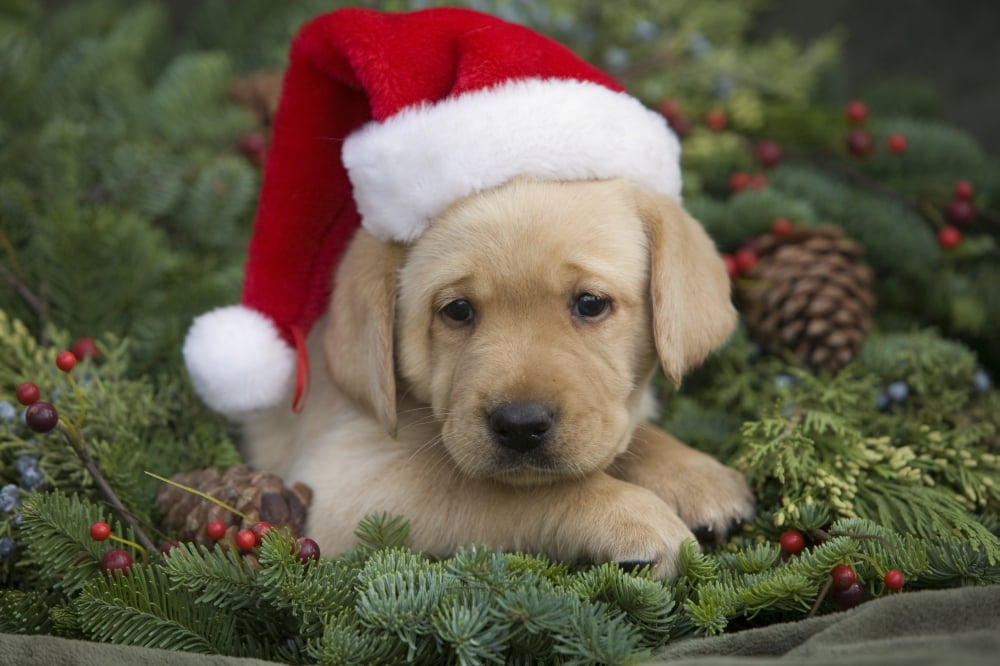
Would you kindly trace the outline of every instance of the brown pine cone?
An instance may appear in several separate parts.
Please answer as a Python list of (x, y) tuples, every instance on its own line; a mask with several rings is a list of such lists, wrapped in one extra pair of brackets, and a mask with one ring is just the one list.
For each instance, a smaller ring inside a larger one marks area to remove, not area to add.
[(854, 359), (860, 351), (871, 328), (871, 314), (875, 301), (872, 291), (873, 272), (863, 261), (864, 248), (833, 227), (798, 228), (788, 235), (767, 234), (752, 242), (758, 258), (740, 287), (741, 307), (751, 337), (767, 351), (775, 354), (790, 353), (801, 363), (814, 369), (838, 370)]
[(163, 527), (174, 532), (181, 541), (190, 541), (210, 547), (214, 542), (205, 532), (206, 524), (217, 519), (228, 525), (225, 540), (231, 542), (236, 532), (249, 528), (258, 521), (268, 522), (274, 527), (288, 528), (294, 537), (301, 535), (313, 492), (305, 484), (296, 483), (290, 488), (285, 486), (281, 478), (271, 473), (251, 471), (246, 465), (237, 465), (227, 469), (211, 468), (174, 475), (171, 480), (200, 491), (223, 502), (246, 515), (250, 521), (243, 521), (240, 517), (210, 501), (186, 490), (169, 484), (163, 484), (157, 495), (157, 504), (164, 513)]

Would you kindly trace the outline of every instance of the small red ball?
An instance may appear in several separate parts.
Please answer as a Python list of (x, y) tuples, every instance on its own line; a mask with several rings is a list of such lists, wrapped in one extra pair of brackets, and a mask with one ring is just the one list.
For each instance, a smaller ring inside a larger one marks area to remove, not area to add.
[(770, 229), (773, 234), (780, 237), (786, 237), (790, 235), (794, 232), (794, 224), (788, 218), (782, 217), (777, 217), (772, 220)]
[(908, 147), (908, 143), (906, 138), (904, 135), (897, 133), (892, 133), (887, 139), (887, 147), (889, 151), (897, 155), (905, 153)]
[(87, 337), (83, 337), (76, 340), (71, 347), (71, 351), (78, 361), (87, 358), (94, 358), (99, 357), (100, 353), (95, 341), (91, 338)]
[(871, 154), (875, 147), (875, 143), (873, 135), (865, 129), (859, 128), (855, 128), (849, 132), (845, 140), (848, 150), (854, 155), (858, 157), (866, 157)]
[(668, 124), (679, 137), (683, 137), (690, 131), (691, 125), (681, 108), (678, 102), (672, 99), (663, 100), (659, 105), (659, 110), (666, 120)]
[(886, 587), (891, 590), (901, 590), (905, 583), (905, 576), (900, 570), (892, 569), (887, 571), (884, 577), (884, 582)]
[(237, 532), (234, 539), (237, 547), (242, 550), (251, 550), (256, 545), (257, 539), (256, 535), (250, 530), (244, 530)]
[(295, 556), (300, 562), (306, 562), (309, 560), (318, 560), (320, 556), (320, 550), (318, 544), (313, 540), (307, 537), (301, 537), (299, 540), (299, 549)]
[(734, 256), (738, 271), (741, 274), (745, 273), (756, 265), (758, 258), (757, 252), (752, 248), (748, 247), (745, 247), (738, 250)]
[(869, 115), (869, 110), (866, 104), (859, 100), (852, 100), (845, 106), (845, 114), (850, 123), (858, 126), (866, 121)]
[(801, 553), (805, 545), (805, 541), (803, 535), (799, 532), (795, 530), (787, 530), (780, 535), (779, 543), (781, 548), (786, 554), (795, 555)]
[(265, 521), (258, 521), (250, 529), (256, 537), (256, 545), (261, 545), (264, 535), (268, 533), (272, 527), (271, 524)]
[(767, 187), (768, 183), (767, 178), (761, 174), (750, 174), (748, 182), (748, 187), (752, 189), (761, 190)]
[(160, 547), (160, 552), (165, 555), (170, 553), (170, 551), (179, 546), (179, 542), (175, 540), (170, 541), (165, 541)]
[(856, 574), (852, 567), (844, 564), (834, 566), (830, 573), (833, 587), (839, 590), (846, 590), (856, 583)]
[(744, 190), (749, 185), (750, 179), (750, 175), (745, 172), (739, 171), (732, 174), (729, 180), (729, 185), (731, 192), (735, 193)]
[(216, 541), (222, 539), (225, 535), (227, 528), (226, 524), (221, 520), (213, 520), (206, 525), (206, 534), (212, 539)]
[(734, 255), (727, 253), (723, 253), (721, 257), (726, 267), (727, 272), (731, 280), (735, 279), (739, 274), (739, 270)]
[(58, 423), (58, 412), (54, 406), (46, 402), (35, 402), (27, 408), (25, 415), (25, 420), (29, 428), (38, 433), (43, 433), (51, 431)]
[(976, 215), (976, 210), (973, 204), (970, 200), (956, 197), (949, 202), (946, 213), (947, 218), (952, 222), (962, 225), (967, 225), (972, 223)]
[(954, 187), (954, 195), (958, 198), (968, 200), (972, 198), (975, 192), (973, 184), (967, 180), (959, 180)]
[(713, 130), (718, 131), (725, 129), (728, 125), (728, 116), (722, 109), (711, 109), (706, 115), (705, 121), (707, 126)]
[(831, 593), (831, 598), (834, 604), (842, 609), (846, 609), (854, 607), (863, 602), (865, 598), (865, 590), (856, 582), (845, 589), (833, 589)]
[(91, 538), (96, 541), (103, 541), (109, 538), (111, 533), (111, 527), (105, 522), (100, 521), (92, 524), (89, 531)]
[(68, 373), (74, 368), (77, 362), (76, 356), (70, 351), (63, 351), (58, 354), (56, 358), (56, 365), (61, 370)]
[(778, 142), (771, 140), (764, 140), (757, 143), (754, 148), (754, 156), (761, 165), (766, 168), (772, 167), (778, 164), (783, 158), (783, 150), (781, 146)]
[(111, 549), (103, 557), (101, 561), (102, 570), (107, 573), (115, 572), (119, 572), (124, 575), (133, 567), (133, 559), (130, 553), (121, 549)]
[(945, 249), (952, 249), (958, 246), (962, 240), (962, 234), (958, 229), (952, 226), (944, 226), (938, 233), (937, 239), (939, 246)]
[(19, 403), (26, 406), (30, 406), (39, 400), (40, 396), (40, 391), (37, 385), (31, 382), (26, 382), (21, 384), (16, 388), (15, 395)]

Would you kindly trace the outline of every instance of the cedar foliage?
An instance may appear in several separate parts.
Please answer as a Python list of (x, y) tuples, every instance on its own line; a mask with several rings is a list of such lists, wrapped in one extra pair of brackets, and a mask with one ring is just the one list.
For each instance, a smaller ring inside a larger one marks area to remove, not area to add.
[[(882, 150), (860, 161), (843, 150), (845, 89), (837, 87), (837, 39), (823, 38), (803, 47), (785, 39), (747, 41), (759, 0), (637, 2), (486, 0), (466, 3), (547, 32), (614, 74), (651, 107), (668, 98), (682, 105), (685, 202), (727, 253), (766, 231), (778, 215), (804, 226), (834, 225), (863, 247), (876, 276), (875, 328), (856, 360), (836, 373), (808, 371), (782, 355), (764, 354), (743, 329), (676, 392), (659, 378), (666, 429), (745, 471), (758, 497), (758, 517), (720, 547), (683, 545), (679, 577), (655, 582), (643, 571), (555, 562), (534, 554), (497, 552), (472, 544), (441, 561), (406, 549), (406, 517), (371, 516), (357, 529), (363, 545), (337, 557), (301, 564), (292, 538), (273, 531), (263, 540), (258, 569), (229, 549), (180, 544), (164, 556), (152, 552), (127, 575), (103, 575), (98, 562), (110, 544), (89, 539), (89, 524), (104, 519), (118, 536), (131, 537), (67, 444), (54, 433), (39, 436), (26, 429), (12, 395), (18, 383), (34, 380), (62, 414), (82, 418), (82, 434), (102, 473), (146, 530), (157, 535), (156, 481), (148, 477), (240, 462), (228, 425), (201, 407), (184, 378), (176, 351), (192, 315), (236, 300), (260, 170), (238, 147), (254, 121), (250, 113), (225, 99), (231, 76), (283, 65), (289, 37), (300, 22), (339, 3), (199, 2), (183, 17), (164, 1), (86, 0), (52, 9), (24, 0), (0, 7), (0, 283), (0, 381), (0, 538), (10, 550), (0, 557), (0, 630), (269, 659), (287, 663), (633, 663), (670, 641), (836, 611), (823, 592), (833, 565), (851, 564), (869, 599), (887, 594), (881, 578), (890, 567), (904, 572), (907, 590), (1000, 583), (999, 395), (989, 380), (1000, 372), (1000, 265), (997, 248), (1000, 166), (966, 134), (937, 120), (926, 87), (892, 84), (870, 92), (870, 128), (881, 147), (889, 132), (905, 133), (910, 148), (901, 156)], [(934, 239), (957, 179), (974, 181), (978, 216), (959, 248), (945, 252)], [(101, 354), (74, 369), (80, 395), (51, 361), (80, 336), (96, 337)], [(782, 141), (787, 158), (763, 171), (750, 150), (759, 138)], [(783, 558), (776, 539), (789, 527), (805, 533), (808, 546), (800, 557)], [(768, 186), (732, 193), (727, 181), (738, 170), (763, 172)], [(727, 112), (728, 127), (712, 131), (699, 120), (712, 108)], [(26, 487), (24, 465), (38, 465), (42, 485)], [(412, 2), (386, 0), (381, 9), (409, 9)]]

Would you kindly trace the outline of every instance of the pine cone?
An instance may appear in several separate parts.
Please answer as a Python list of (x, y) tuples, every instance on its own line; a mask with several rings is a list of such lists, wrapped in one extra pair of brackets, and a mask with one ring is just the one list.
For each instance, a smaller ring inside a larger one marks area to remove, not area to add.
[(313, 493), (305, 484), (296, 483), (290, 488), (286, 487), (280, 477), (266, 472), (254, 472), (244, 465), (237, 465), (224, 470), (212, 468), (174, 475), (171, 480), (205, 493), (240, 511), (249, 518), (249, 522), (243, 521), (240, 517), (210, 501), (188, 491), (165, 483), (157, 493), (157, 503), (165, 515), (163, 522), (164, 528), (175, 531), (180, 541), (190, 541), (210, 547), (214, 542), (205, 532), (206, 524), (217, 519), (228, 525), (225, 540), (231, 542), (237, 531), (250, 528), (255, 522), (266, 521), (274, 527), (287, 527), (294, 536), (300, 536)]
[(871, 327), (871, 314), (875, 301), (872, 291), (873, 272), (862, 260), (864, 249), (834, 227), (799, 228), (784, 236), (767, 234), (755, 240), (753, 245), (758, 257), (740, 291), (743, 314), (752, 338), (768, 352), (779, 354), (789, 352), (802, 363), (814, 369), (838, 370), (854, 359), (860, 351)]

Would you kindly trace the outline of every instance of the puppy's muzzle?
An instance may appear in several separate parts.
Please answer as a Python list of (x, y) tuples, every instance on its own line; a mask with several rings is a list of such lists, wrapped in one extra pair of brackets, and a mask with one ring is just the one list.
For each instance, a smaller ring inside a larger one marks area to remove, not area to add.
[(554, 429), (555, 419), (553, 411), (544, 404), (536, 402), (521, 402), (517, 403), (505, 403), (497, 406), (489, 412), (487, 421), (492, 438), (501, 447), (520, 453), (525, 453), (537, 449), (546, 443)]

